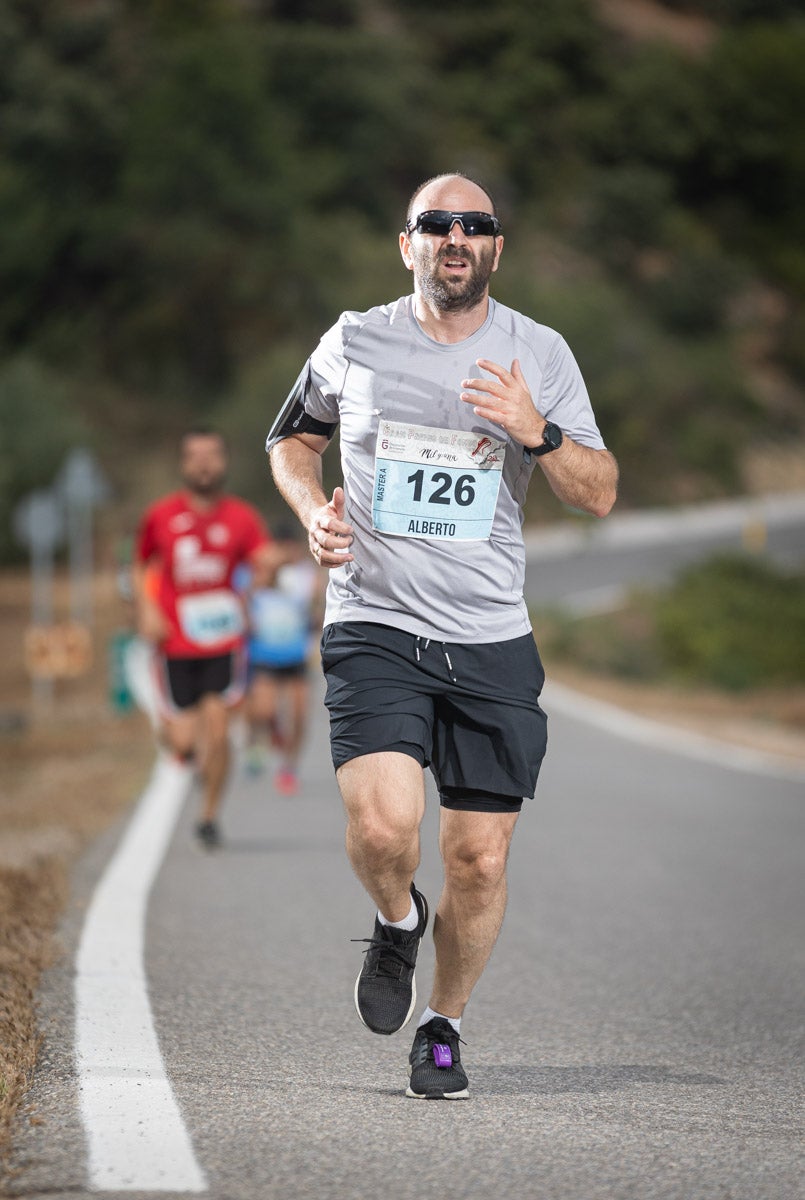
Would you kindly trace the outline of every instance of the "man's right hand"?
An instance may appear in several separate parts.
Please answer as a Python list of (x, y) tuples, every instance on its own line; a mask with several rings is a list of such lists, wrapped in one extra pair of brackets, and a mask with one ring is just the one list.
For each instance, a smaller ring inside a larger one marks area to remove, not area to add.
[(336, 487), (329, 502), (313, 512), (309, 529), (309, 546), (314, 558), (318, 564), (328, 569), (340, 566), (345, 562), (352, 561), (354, 556), (349, 553), (348, 548), (353, 540), (353, 527), (344, 521), (345, 509), (345, 497), (342, 487)]
[(159, 606), (148, 600), (141, 600), (138, 606), (137, 617), (137, 629), (139, 634), (143, 639), (156, 645), (165, 640), (169, 632), (169, 624), (166, 617)]

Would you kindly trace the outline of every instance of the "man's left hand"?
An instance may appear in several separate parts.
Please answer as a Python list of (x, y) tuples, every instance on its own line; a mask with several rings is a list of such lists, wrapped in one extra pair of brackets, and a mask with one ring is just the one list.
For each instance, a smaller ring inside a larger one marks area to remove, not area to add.
[(494, 376), (494, 379), (479, 378), (462, 380), (461, 400), (474, 406), (474, 414), (498, 424), (515, 442), (527, 447), (537, 446), (542, 439), (545, 420), (535, 407), (518, 359), (513, 360), (511, 371), (489, 360), (479, 358), (477, 365)]

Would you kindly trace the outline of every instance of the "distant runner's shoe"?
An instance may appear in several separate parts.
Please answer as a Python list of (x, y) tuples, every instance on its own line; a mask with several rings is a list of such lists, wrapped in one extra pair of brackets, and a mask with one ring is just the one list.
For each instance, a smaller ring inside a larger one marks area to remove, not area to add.
[(247, 775), (254, 778), (262, 774), (266, 767), (267, 757), (264, 747), (256, 743), (252, 743), (247, 746), (243, 755), (243, 761), (245, 769)]
[(214, 849), (220, 845), (221, 839), (219, 829), (216, 823), (212, 821), (202, 821), (197, 824), (196, 829), (196, 834), (199, 840), (206, 849)]
[(362, 1022), (376, 1034), (393, 1034), (406, 1025), (411, 1017), (416, 1000), (415, 967), (419, 946), (428, 923), (428, 906), (424, 896), (412, 885), (411, 892), (420, 917), (416, 930), (406, 931), (383, 925), (376, 916), (373, 938), (352, 940), (369, 942), (362, 969), (356, 981), (354, 993), (355, 1007)]
[(275, 773), (274, 780), (274, 785), (276, 789), (281, 795), (288, 796), (293, 796), (298, 794), (299, 790), (299, 783), (298, 778), (294, 770), (290, 768), (281, 768)]
[(429, 1099), (459, 1099), (468, 1097), (468, 1079), (460, 1060), (459, 1036), (447, 1020), (436, 1017), (417, 1029), (409, 1059), (410, 1081), (406, 1093), (407, 1097)]

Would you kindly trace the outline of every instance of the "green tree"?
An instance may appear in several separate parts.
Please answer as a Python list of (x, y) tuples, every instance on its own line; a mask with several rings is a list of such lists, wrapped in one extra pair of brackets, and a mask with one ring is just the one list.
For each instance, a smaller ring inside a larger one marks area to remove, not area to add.
[(0, 28), (0, 218), (7, 235), (0, 239), (0, 346), (16, 346), (41, 337), (54, 311), (82, 313), (86, 296), (109, 281), (117, 266), (114, 256), (109, 257), (110, 227), (104, 216), (116, 188), (123, 114), (109, 50), (113, 24), (111, 10), (98, 6), (69, 13), (66, 6), (54, 3), (4, 5)]
[(706, 70), (713, 122), (711, 137), (705, 141), (697, 175), (696, 199), (714, 214), (731, 242), (750, 251), (805, 297), (805, 248), (803, 244), (805, 177), (805, 142), (802, 136), (802, 113), (805, 109), (805, 76), (801, 68), (805, 47), (805, 21), (749, 25), (728, 34), (718, 43)]
[(11, 517), (14, 507), (24, 495), (33, 490), (50, 486), (70, 449), (90, 441), (89, 433), (76, 410), (70, 391), (58, 376), (32, 359), (19, 356), (0, 366), (0, 561), (21, 557), (24, 551), (13, 542)]

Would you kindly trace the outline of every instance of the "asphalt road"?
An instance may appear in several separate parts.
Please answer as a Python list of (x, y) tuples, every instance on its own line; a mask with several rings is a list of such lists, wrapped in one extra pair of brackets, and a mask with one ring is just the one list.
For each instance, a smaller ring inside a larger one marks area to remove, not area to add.
[(619, 515), (602, 522), (583, 517), (557, 528), (527, 533), (528, 563), (525, 585), (526, 598), (534, 607), (563, 604), (582, 612), (611, 608), (628, 588), (663, 586), (681, 570), (715, 553), (748, 552), (762, 555), (784, 570), (805, 568), (805, 493), (790, 494)]
[[(373, 913), (345, 860), (342, 811), (329, 766), (324, 715), (318, 704), (299, 798), (274, 796), (269, 781), (235, 773), (225, 815), (225, 847), (205, 854), (193, 842), (194, 801), (186, 803), (149, 901), (145, 962), (156, 1027), (166, 1066), (211, 1197), (221, 1200), (488, 1198), (550, 1200), (794, 1200), (805, 1195), (803, 1142), (803, 960), (805, 779), (740, 770), (631, 741), (552, 706), (549, 685), (550, 747), (537, 798), (523, 809), (511, 856), (509, 911), (497, 946), (461, 1028), (471, 1092), (468, 1102), (418, 1102), (404, 1098), (411, 1028), (387, 1040), (364, 1030), (352, 1009), (352, 989), (362, 950), (348, 939), (369, 936)], [(121, 833), (116, 829), (98, 843), (76, 871), (73, 900), (62, 932), (65, 954), (46, 979), (42, 994), (43, 1056), (31, 1098), (37, 1123), (21, 1125), (13, 1193), (30, 1197), (109, 1195), (90, 1191), (73, 1047), (74, 959), (87, 903)], [(436, 839), (438, 807), (431, 792), (417, 883), (434, 904), (441, 884)], [(423, 942), (418, 975), (421, 1002), (426, 1002), (433, 951)]]

